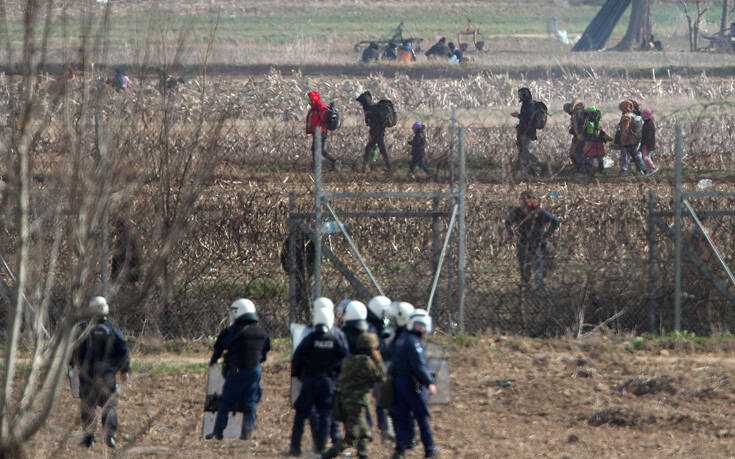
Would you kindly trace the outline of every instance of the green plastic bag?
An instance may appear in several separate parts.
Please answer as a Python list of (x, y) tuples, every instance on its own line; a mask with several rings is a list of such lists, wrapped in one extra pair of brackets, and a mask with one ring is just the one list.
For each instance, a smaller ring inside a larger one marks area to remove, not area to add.
[(377, 160), (379, 150), (379, 146), (375, 146), (371, 153), (370, 160), (372, 162), (376, 162)]

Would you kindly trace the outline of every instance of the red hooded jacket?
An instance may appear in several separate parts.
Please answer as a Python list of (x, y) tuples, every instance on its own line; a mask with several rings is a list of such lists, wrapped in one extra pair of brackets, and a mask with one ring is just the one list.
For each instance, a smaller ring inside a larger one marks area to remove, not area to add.
[(312, 91), (307, 94), (311, 103), (306, 119), (306, 135), (311, 134), (313, 135), (315, 127), (320, 126), (322, 127), (322, 133), (327, 133), (326, 122), (326, 113), (328, 108), (327, 105), (322, 102), (319, 92), (315, 91)]

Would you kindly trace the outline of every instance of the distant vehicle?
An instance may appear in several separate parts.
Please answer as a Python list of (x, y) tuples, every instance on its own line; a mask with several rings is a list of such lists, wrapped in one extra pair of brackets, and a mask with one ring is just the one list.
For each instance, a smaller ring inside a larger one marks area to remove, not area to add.
[(396, 29), (395, 29), (390, 37), (358, 41), (354, 46), (354, 50), (357, 52), (361, 52), (372, 43), (378, 44), (381, 48), (381, 56), (386, 48), (398, 48), (402, 46), (407, 46), (417, 52), (421, 51), (419, 45), (423, 40), (423, 38), (414, 37), (404, 38), (402, 33), (404, 24), (402, 21)]

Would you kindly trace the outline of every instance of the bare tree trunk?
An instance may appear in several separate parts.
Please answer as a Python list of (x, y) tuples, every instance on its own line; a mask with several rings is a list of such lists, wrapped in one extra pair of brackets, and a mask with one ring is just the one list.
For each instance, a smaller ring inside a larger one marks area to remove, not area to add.
[(640, 43), (642, 39), (648, 40), (651, 30), (651, 6), (654, 0), (632, 0), (631, 9), (631, 15), (626, 33), (619, 43), (611, 49), (618, 51), (623, 51), (630, 50), (636, 42)]

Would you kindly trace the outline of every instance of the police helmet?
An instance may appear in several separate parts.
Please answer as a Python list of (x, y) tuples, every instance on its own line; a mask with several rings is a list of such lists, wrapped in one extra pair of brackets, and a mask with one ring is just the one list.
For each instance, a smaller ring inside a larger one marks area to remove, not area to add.
[(344, 322), (359, 320), (366, 320), (367, 316), (367, 308), (362, 302), (353, 300), (346, 306), (344, 314)]
[(105, 298), (101, 296), (96, 296), (90, 300), (89, 307), (90, 310), (93, 314), (101, 316), (107, 316), (109, 312), (109, 306)]
[(333, 312), (334, 310), (334, 305), (332, 301), (328, 298), (324, 297), (320, 297), (315, 299), (312, 305), (312, 310), (315, 311), (319, 309), (328, 309)]
[(409, 320), (408, 329), (415, 332), (415, 324), (423, 324), (425, 327), (425, 333), (432, 333), (432, 320), (430, 315), (423, 309), (415, 309), (411, 314)]
[(326, 309), (318, 309), (314, 311), (312, 319), (312, 323), (314, 330), (318, 333), (326, 334), (333, 327), (334, 321), (334, 313)]
[(378, 349), (379, 345), (379, 339), (374, 333), (366, 332), (360, 335), (357, 340), (356, 344), (358, 349), (373, 350)]
[(406, 326), (408, 324), (410, 316), (414, 311), (414, 308), (412, 304), (405, 302), (392, 302), (391, 305), (391, 312), (395, 320), (397, 326), (402, 327)]
[(378, 318), (382, 319), (385, 315), (388, 308), (390, 307), (391, 303), (390, 299), (385, 296), (374, 296), (369, 302), (367, 306), (370, 311)]
[(230, 307), (230, 311), (229, 316), (231, 325), (235, 320), (242, 316), (247, 316), (251, 319), (257, 321), (258, 319), (255, 312), (255, 305), (251, 300), (247, 299), (241, 298), (232, 303)]

